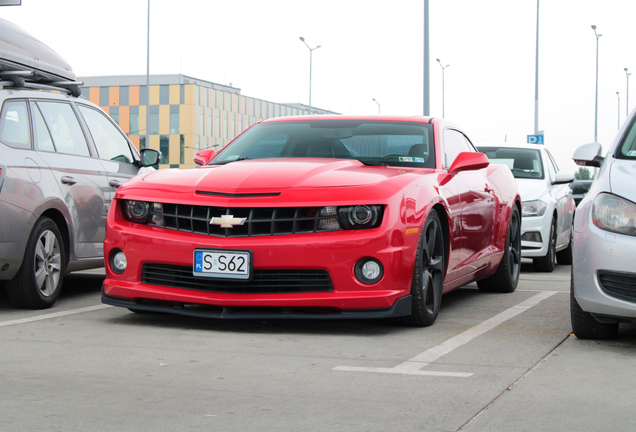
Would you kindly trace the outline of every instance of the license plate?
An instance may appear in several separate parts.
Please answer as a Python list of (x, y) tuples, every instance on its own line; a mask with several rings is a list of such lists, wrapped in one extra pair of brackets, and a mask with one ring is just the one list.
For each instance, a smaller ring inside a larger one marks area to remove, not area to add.
[(251, 255), (251, 251), (247, 250), (240, 251), (234, 250), (219, 250), (195, 249), (194, 256), (193, 275), (199, 276), (249, 280), (251, 277), (251, 270), (252, 264)]

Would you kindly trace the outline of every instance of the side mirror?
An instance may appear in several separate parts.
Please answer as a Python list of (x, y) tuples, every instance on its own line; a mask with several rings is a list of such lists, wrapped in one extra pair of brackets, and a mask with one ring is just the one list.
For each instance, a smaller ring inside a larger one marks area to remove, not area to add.
[(161, 156), (161, 152), (157, 150), (149, 148), (145, 148), (140, 151), (141, 162), (141, 166), (144, 167), (153, 166), (158, 164), (160, 160)]
[(582, 166), (596, 167), (600, 167), (604, 159), (601, 155), (602, 148), (601, 144), (596, 142), (583, 145), (577, 148), (574, 152), (572, 158), (577, 165)]
[(197, 151), (193, 158), (194, 163), (198, 166), (202, 166), (207, 165), (207, 164), (216, 154), (216, 152), (212, 149), (204, 149), (206, 150), (201, 150)]
[(462, 171), (466, 171), (482, 169), (488, 167), (489, 163), (489, 159), (484, 153), (466, 152), (461, 152), (456, 158), (451, 166), (448, 171), (451, 173), (458, 173)]
[(552, 184), (565, 184), (573, 182), (575, 180), (575, 176), (571, 172), (560, 171), (556, 173), (555, 180)]

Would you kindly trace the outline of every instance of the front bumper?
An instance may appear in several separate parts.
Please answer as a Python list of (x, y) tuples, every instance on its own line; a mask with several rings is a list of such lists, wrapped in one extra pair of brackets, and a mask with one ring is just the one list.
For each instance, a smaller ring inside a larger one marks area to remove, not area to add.
[(547, 256), (550, 238), (550, 232), (552, 221), (552, 214), (547, 213), (542, 216), (522, 217), (521, 234), (522, 240), (524, 234), (530, 232), (539, 232), (541, 236), (541, 242), (537, 242), (524, 240), (521, 241), (521, 256), (527, 258), (537, 258)]
[(581, 226), (581, 231), (575, 231), (573, 235), (573, 247), (572, 288), (574, 296), (583, 310), (590, 313), (604, 317), (613, 317), (630, 319), (636, 319), (636, 273), (634, 273), (634, 250), (636, 250), (636, 237), (616, 234), (601, 230), (592, 224), (589, 218)]
[[(386, 223), (387, 228), (290, 235), (227, 238), (188, 233), (127, 222), (114, 211), (110, 211), (107, 223), (107, 232), (104, 248), (107, 277), (103, 284), (103, 302), (138, 310), (158, 311), (221, 318), (260, 318), (264, 317), (293, 318), (367, 318), (410, 315), (410, 291), (419, 230), (407, 234), (402, 224)], [(215, 291), (208, 289), (189, 289), (168, 284), (142, 283), (142, 267), (147, 264), (193, 267), (193, 251), (197, 248), (252, 250), (254, 270), (321, 270), (328, 273), (334, 288), (327, 292), (267, 293)], [(373, 257), (382, 264), (384, 275), (377, 283), (369, 285), (361, 282), (355, 277), (355, 265), (361, 258)], [(128, 265), (122, 274), (113, 273), (109, 258), (114, 250), (121, 250), (126, 254)]]

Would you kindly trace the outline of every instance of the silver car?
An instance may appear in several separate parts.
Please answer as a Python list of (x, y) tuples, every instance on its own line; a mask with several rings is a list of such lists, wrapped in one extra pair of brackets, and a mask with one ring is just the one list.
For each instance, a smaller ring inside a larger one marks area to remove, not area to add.
[(573, 159), (579, 165), (600, 168), (596, 179), (578, 207), (575, 215), (573, 239), (573, 259), (571, 285), (571, 318), (574, 334), (581, 339), (608, 339), (616, 337), (620, 322), (636, 322), (636, 272), (634, 268), (634, 254), (636, 249), (636, 153), (636, 110), (624, 124), (604, 158), (600, 156), (602, 148), (598, 142), (581, 146), (574, 152)]
[(103, 267), (103, 245), (106, 216), (115, 191), (124, 182), (157, 162), (160, 153), (155, 150), (143, 150), (141, 156), (112, 119), (97, 106), (82, 98), (71, 67), (54, 52), (20, 28), (4, 20), (0, 20), (0, 121), (0, 276), (10, 300), (18, 307), (45, 308), (52, 306), (59, 296), (65, 272)]
[(479, 150), (487, 155), (491, 163), (499, 163), (508, 165), (512, 171), (522, 200), (521, 257), (533, 259), (533, 267), (535, 271), (552, 272), (557, 263), (568, 265), (573, 261), (570, 244), (572, 223), (576, 205), (569, 184), (575, 179), (572, 173), (560, 170), (549, 150), (542, 145), (501, 143), (496, 145), (478, 145)]

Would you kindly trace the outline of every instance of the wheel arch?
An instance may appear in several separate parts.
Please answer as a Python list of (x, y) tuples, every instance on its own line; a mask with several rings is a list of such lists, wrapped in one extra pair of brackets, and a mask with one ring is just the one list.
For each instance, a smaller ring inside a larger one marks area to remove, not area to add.
[(62, 239), (64, 248), (64, 254), (65, 264), (68, 264), (70, 257), (71, 242), (70, 237), (70, 231), (65, 218), (63, 214), (58, 210), (54, 208), (51, 208), (42, 213), (41, 217), (47, 217), (53, 221), (56, 224), (62, 235)]
[(449, 220), (448, 215), (445, 208), (441, 203), (436, 203), (432, 208), (432, 210), (435, 210), (439, 216), (442, 228), (442, 232), (444, 241), (444, 251), (445, 275), (448, 270), (449, 261), (450, 243), (450, 235)]

